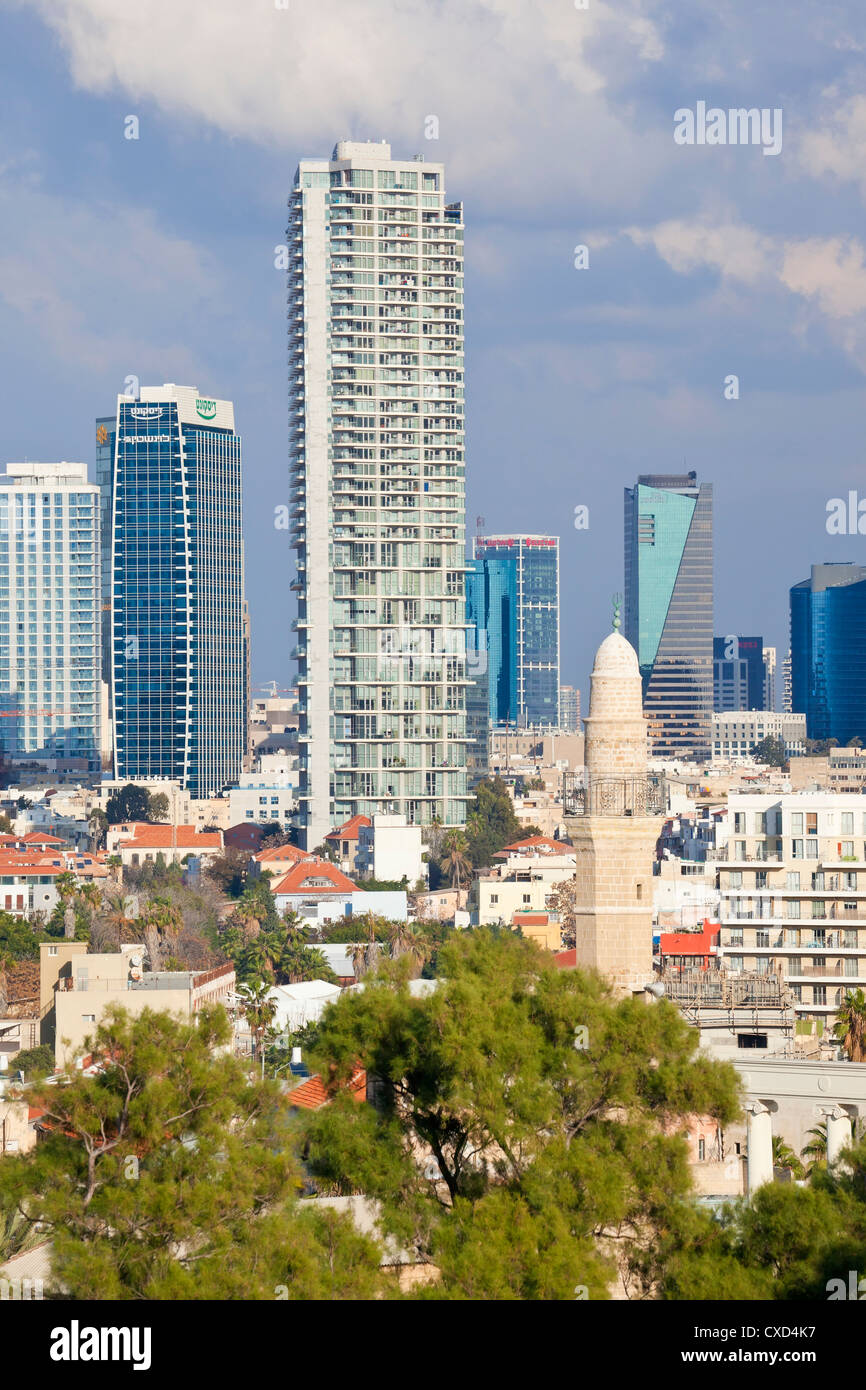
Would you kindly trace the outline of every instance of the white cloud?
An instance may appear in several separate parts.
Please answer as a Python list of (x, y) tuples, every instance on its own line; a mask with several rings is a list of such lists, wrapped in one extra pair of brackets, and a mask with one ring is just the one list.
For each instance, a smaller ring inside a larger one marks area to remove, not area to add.
[[(396, 150), (419, 150), (434, 160), (447, 147), (451, 185), (471, 176), (475, 192), (526, 191), (531, 180), (533, 196), (591, 190), (599, 197), (623, 197), (653, 178), (652, 133), (628, 129), (629, 112), (605, 94), (609, 79), (619, 85), (662, 58), (665, 45), (642, 0), (593, 0), (589, 10), (578, 11), (566, 0), (529, 6), (525, 0), (409, 0), (387, 5), (381, 0), (295, 0), (279, 11), (271, 0), (139, 0), (125, 7), (114, 0), (29, 0), (61, 42), (77, 86), (96, 94), (122, 93), (131, 113), (142, 116), (142, 140), (147, 138), (147, 105), (223, 132), (303, 154), (329, 153), (332, 142), (340, 137), (390, 139)], [(424, 139), (424, 118), (431, 113), (440, 117), (441, 143)], [(654, 159), (670, 156), (665, 143)]]
[[(806, 171), (816, 177), (831, 176), (842, 182), (853, 182), (858, 184), (866, 197), (866, 94), (854, 96), (838, 105), (817, 129), (804, 132), (800, 144), (800, 160)], [(831, 89), (823, 94), (825, 105), (832, 105), (840, 100), (836, 89)]]

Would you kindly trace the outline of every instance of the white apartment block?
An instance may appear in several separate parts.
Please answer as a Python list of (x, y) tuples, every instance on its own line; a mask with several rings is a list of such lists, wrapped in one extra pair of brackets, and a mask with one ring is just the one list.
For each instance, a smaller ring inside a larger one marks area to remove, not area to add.
[(361, 825), (359, 829), (358, 866), (361, 874), (379, 881), (400, 882), (405, 875), (411, 888), (421, 879), (427, 883), (428, 867), (422, 857), (424, 851), (421, 827), (407, 823), (405, 816), (389, 814), (375, 814), (370, 825)]
[(271, 771), (241, 773), (237, 785), (229, 788), (228, 795), (230, 806), (228, 824), (232, 826), (245, 822), (263, 823), (277, 821), (285, 825), (290, 822), (297, 808), (295, 788), (297, 777), (290, 773), (279, 773)]
[(780, 972), (794, 994), (798, 1017), (832, 1019), (846, 990), (866, 986), (866, 805), (862, 796), (819, 793), (730, 795), (725, 830), (720, 828), (715, 858), (719, 874), (721, 934), (720, 947), (726, 968), (737, 971)]
[(86, 463), (9, 463), (0, 479), (0, 745), (9, 760), (37, 760), (55, 768), (67, 760), (82, 760), (90, 773), (100, 771), (101, 673), (101, 600), (98, 486), (88, 484)]
[(307, 847), (321, 843), (328, 831), (357, 814), (396, 812), (415, 824), (459, 825), (466, 819), (464, 342), (462, 204), (446, 202), (442, 164), (392, 159), (389, 144), (340, 141), (329, 159), (301, 160), (289, 202), (289, 390), (291, 419), (292, 543), (297, 555), (297, 647), (301, 758), (298, 820)]
[(769, 710), (732, 710), (712, 715), (712, 762), (727, 762), (749, 758), (755, 745), (768, 737), (783, 740), (787, 757), (805, 754), (806, 726), (806, 714), (780, 713)]

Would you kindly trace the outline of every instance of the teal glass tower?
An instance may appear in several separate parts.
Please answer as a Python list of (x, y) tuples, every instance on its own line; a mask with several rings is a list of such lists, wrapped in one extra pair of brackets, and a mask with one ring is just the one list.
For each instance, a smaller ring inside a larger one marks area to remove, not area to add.
[(625, 576), (624, 635), (638, 653), (652, 751), (655, 757), (703, 761), (710, 756), (713, 697), (713, 593), (712, 484), (698, 484), (695, 472), (682, 475), (640, 475), (634, 487), (625, 489)]
[(242, 769), (245, 741), (246, 701), (241, 484), (241, 440), (235, 432), (232, 403), (202, 398), (194, 387), (167, 386), (142, 389), (139, 401), (118, 396), (112, 514), (112, 643), (115, 777), (124, 781), (175, 780), (195, 798), (209, 798), (236, 781)]

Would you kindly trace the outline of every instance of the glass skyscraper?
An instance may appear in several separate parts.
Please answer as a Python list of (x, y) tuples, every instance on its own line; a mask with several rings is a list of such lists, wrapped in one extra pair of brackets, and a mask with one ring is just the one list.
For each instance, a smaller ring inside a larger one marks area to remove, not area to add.
[(714, 669), (714, 708), (716, 712), (771, 709), (767, 704), (765, 655), (762, 636), (714, 636), (713, 643)]
[(477, 631), (476, 646), (483, 647), (485, 633), (489, 672), (489, 708), (491, 721), (499, 725), (507, 723), (521, 727), (557, 727), (559, 723), (559, 566), (558, 537), (531, 535), (478, 536), (474, 542), (474, 561), (467, 575), (467, 618)]
[(446, 203), (443, 165), (392, 159), (388, 144), (340, 142), (329, 159), (302, 160), (289, 201), (289, 387), (291, 422), (292, 542), (297, 555), (297, 659), (300, 700), (300, 826), (308, 848), (352, 815), (394, 810), (416, 824), (462, 825), (466, 806), (465, 499), (462, 203)]
[(641, 475), (634, 487), (625, 489), (625, 568), (624, 635), (637, 651), (643, 684), (644, 711), (648, 717), (652, 751), (656, 757), (704, 760), (710, 756), (713, 700), (713, 579), (712, 484), (698, 484), (694, 471), (684, 475)]
[(124, 781), (173, 779), (195, 798), (211, 797), (236, 781), (242, 769), (246, 737), (246, 687), (241, 480), (241, 440), (235, 432), (233, 404), (201, 397), (195, 388), (170, 385), (142, 389), (139, 400), (118, 396), (112, 516), (112, 641), (115, 777)]
[(832, 738), (845, 745), (855, 735), (866, 741), (866, 567), (848, 563), (814, 564), (810, 578), (790, 589), (791, 675), (791, 698), (793, 710), (806, 713), (807, 737), (820, 740)]
[(82, 760), (88, 772), (100, 771), (100, 561), (98, 488), (87, 481), (87, 465), (82, 463), (8, 464), (0, 482), (0, 738), (5, 756), (11, 760)]

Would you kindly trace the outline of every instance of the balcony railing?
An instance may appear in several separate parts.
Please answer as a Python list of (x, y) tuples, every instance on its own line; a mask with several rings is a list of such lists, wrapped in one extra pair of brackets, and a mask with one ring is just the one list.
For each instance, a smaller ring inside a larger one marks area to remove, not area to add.
[(566, 816), (605, 816), (616, 817), (633, 816), (642, 817), (663, 815), (667, 806), (663, 779), (648, 777), (609, 777), (586, 779), (580, 774), (567, 772), (563, 775), (562, 792), (563, 811)]

